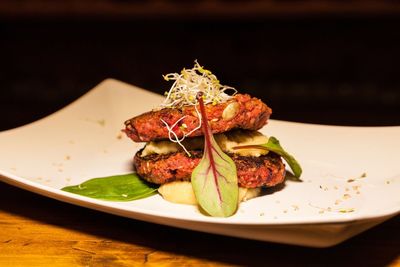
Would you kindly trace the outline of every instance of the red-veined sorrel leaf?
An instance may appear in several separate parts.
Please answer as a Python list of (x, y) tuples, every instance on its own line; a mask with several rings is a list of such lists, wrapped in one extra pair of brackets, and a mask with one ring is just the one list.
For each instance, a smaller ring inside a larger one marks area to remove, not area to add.
[(223, 152), (215, 141), (208, 123), (204, 104), (201, 93), (197, 97), (200, 107), (202, 122), (202, 127), (205, 139), (204, 146), (204, 152), (203, 157), (199, 164), (194, 170), (191, 177), (191, 181), (196, 198), (200, 206), (210, 215), (216, 217), (227, 217), (233, 215), (237, 209), (238, 203), (238, 187), (236, 166), (232, 159)]

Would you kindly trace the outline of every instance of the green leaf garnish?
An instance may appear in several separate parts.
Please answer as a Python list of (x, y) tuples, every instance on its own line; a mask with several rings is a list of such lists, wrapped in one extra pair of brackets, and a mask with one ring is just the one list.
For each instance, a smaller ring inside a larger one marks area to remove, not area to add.
[(112, 201), (129, 201), (147, 197), (156, 193), (157, 187), (149, 184), (144, 181), (135, 173), (129, 173), (131, 174), (120, 175), (98, 178), (94, 178), (77, 185), (64, 187), (61, 190), (97, 199)]
[(196, 198), (200, 206), (210, 215), (214, 217), (227, 217), (233, 215), (237, 209), (238, 205), (238, 186), (236, 166), (232, 159), (222, 151), (216, 142), (209, 127), (204, 105), (202, 94), (198, 94), (197, 97), (200, 107), (203, 131), (205, 140), (204, 145), (204, 152), (203, 157), (198, 165), (192, 173), (191, 181)]
[(248, 148), (262, 149), (266, 150), (271, 151), (283, 157), (290, 167), (295, 177), (298, 178), (300, 177), (302, 173), (302, 169), (300, 165), (295, 158), (284, 150), (280, 143), (278, 139), (272, 136), (270, 136), (266, 144), (256, 145), (237, 146), (232, 149), (250, 149)]

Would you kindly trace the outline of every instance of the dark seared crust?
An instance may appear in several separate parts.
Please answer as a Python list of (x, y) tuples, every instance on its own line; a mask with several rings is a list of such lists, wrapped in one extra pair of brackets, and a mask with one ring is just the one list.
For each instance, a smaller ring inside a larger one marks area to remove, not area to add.
[[(144, 157), (140, 157), (141, 151), (134, 156), (134, 165), (138, 174), (147, 181), (157, 184), (162, 184), (178, 180), (190, 180), (193, 170), (199, 163), (203, 155), (203, 151), (190, 151), (192, 157), (188, 157), (184, 152), (178, 152), (165, 155), (154, 154)], [(242, 156), (231, 154), (227, 154), (232, 158), (235, 163), (237, 168), (238, 182), (239, 186), (249, 188), (254, 188), (263, 186), (270, 187), (283, 182), (285, 174), (285, 166), (279, 156), (271, 152), (266, 155), (258, 157)]]
[[(257, 98), (253, 98), (246, 94), (237, 94), (227, 102), (215, 105), (210, 104), (206, 106), (206, 110), (207, 116), (212, 133), (220, 133), (239, 128), (251, 130), (258, 130), (264, 126), (271, 115), (272, 111), (267, 105)], [(162, 120), (172, 126), (175, 122), (184, 117), (173, 130), (179, 138), (196, 128), (199, 124), (198, 118), (194, 106), (186, 106), (180, 109), (176, 109), (168, 108), (157, 111), (148, 112), (133, 118), (125, 122), (125, 132), (134, 142), (145, 142), (168, 139), (168, 131)], [(238, 111), (234, 117), (228, 120), (222, 118), (222, 114), (226, 106), (233, 102), (238, 102)], [(201, 128), (191, 134), (190, 137), (199, 136), (203, 135)], [(186, 124), (186, 128), (180, 127)]]

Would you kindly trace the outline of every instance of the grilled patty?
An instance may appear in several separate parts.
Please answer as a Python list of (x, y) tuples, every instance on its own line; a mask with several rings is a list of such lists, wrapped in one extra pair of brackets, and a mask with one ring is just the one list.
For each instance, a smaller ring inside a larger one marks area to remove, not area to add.
[[(193, 155), (189, 158), (185, 152), (178, 152), (164, 155), (154, 154), (143, 157), (140, 156), (142, 151), (137, 152), (134, 158), (134, 165), (138, 174), (144, 179), (152, 183), (158, 184), (162, 184), (178, 180), (184, 180), (189, 181), (194, 168), (198, 165), (203, 155), (203, 151), (194, 150), (189, 152)], [(258, 157), (245, 156), (241, 156), (233, 154), (228, 154), (236, 164), (239, 186), (247, 188), (254, 188), (263, 186), (270, 187), (283, 182), (285, 175), (285, 166), (279, 156), (271, 152), (266, 155)]]
[[(225, 103), (214, 105), (210, 104), (206, 105), (206, 110), (207, 116), (212, 133), (220, 133), (239, 128), (251, 130), (258, 130), (264, 126), (271, 115), (272, 111), (267, 105), (257, 98), (253, 98), (246, 94), (237, 94)], [(170, 138), (167, 126), (161, 121), (165, 121), (170, 126), (174, 125), (178, 120), (183, 119), (172, 129), (179, 139), (186, 133), (190, 132), (199, 126), (199, 120), (194, 106), (186, 106), (179, 109), (166, 108), (161, 110), (148, 112), (133, 118), (125, 122), (125, 132), (134, 142), (145, 142), (161, 140)], [(203, 135), (201, 127), (193, 132), (189, 137), (199, 136)]]

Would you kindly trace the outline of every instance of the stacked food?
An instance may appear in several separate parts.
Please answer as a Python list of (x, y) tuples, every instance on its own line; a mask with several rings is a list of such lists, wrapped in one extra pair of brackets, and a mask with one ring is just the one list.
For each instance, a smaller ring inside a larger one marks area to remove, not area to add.
[[(233, 88), (221, 85), (214, 75), (196, 62), (194, 68), (188, 70), (184, 69), (180, 74), (175, 73), (164, 76), (165, 80), (175, 80), (171, 90), (166, 93), (166, 100), (159, 108), (125, 121), (125, 133), (135, 142), (147, 142), (144, 148), (136, 153), (134, 157), (134, 165), (138, 174), (144, 179), (149, 182), (161, 185), (159, 191), (165, 199), (179, 203), (194, 204), (198, 202), (199, 195), (193, 193), (191, 181), (195, 169), (206, 156), (205, 153), (210, 154), (212, 166), (214, 160), (210, 152), (205, 152), (205, 144), (211, 139), (215, 140), (217, 149), (210, 149), (217, 152), (214, 157), (224, 153), (233, 161), (236, 171), (231, 174), (237, 176), (238, 195), (238, 201), (258, 195), (261, 187), (270, 187), (284, 182), (285, 168), (281, 156), (261, 146), (268, 143), (269, 138), (257, 131), (267, 124), (272, 111), (267, 105), (260, 100), (245, 94), (238, 94)], [(226, 94), (230, 90), (234, 92), (232, 96)], [(207, 137), (207, 128), (212, 133)], [(214, 180), (218, 187), (218, 179)]]

